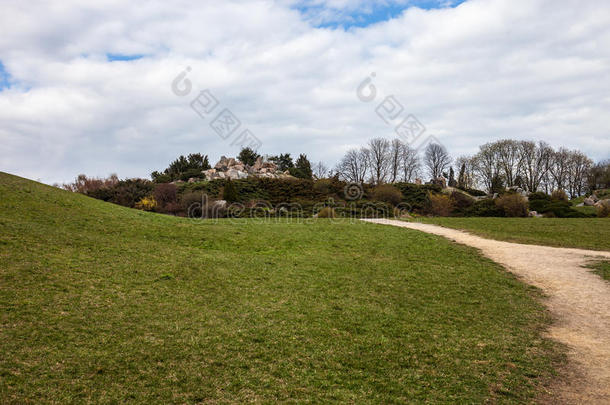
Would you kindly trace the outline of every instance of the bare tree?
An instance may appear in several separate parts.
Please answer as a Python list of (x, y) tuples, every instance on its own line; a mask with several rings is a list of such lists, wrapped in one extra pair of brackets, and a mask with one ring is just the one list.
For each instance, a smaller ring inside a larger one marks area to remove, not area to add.
[(446, 149), (442, 145), (431, 143), (426, 148), (424, 158), (424, 163), (432, 179), (435, 179), (443, 175), (443, 174), (448, 168), (451, 162), (451, 159)]
[(500, 170), (508, 188), (516, 185), (515, 183), (521, 168), (523, 157), (518, 142), (513, 140), (506, 139), (498, 141), (494, 144), (495, 152), (497, 157)]
[(376, 184), (380, 184), (385, 182), (388, 175), (390, 163), (389, 155), (390, 149), (390, 143), (387, 139), (381, 138), (375, 138), (368, 141), (369, 167), (372, 182)]
[(523, 161), (521, 173), (526, 187), (530, 192), (536, 192), (544, 181), (548, 173), (549, 166), (552, 149), (549, 145), (543, 142), (536, 143), (532, 141), (523, 141), (519, 143)]
[(368, 169), (369, 158), (367, 149), (361, 148), (360, 150), (356, 149), (352, 149), (347, 152), (336, 167), (336, 170), (340, 177), (346, 181), (360, 183), (364, 182)]
[(402, 156), (404, 153), (404, 149), (406, 146), (403, 142), (398, 139), (393, 139), (390, 145), (389, 156), (389, 183), (395, 183), (399, 175), (401, 170)]
[(404, 144), (401, 159), (401, 163), (402, 181), (407, 182), (412, 182), (417, 175), (420, 169), (421, 165), (420, 159), (419, 155), (417, 151)]
[(570, 153), (568, 182), (569, 192), (572, 198), (577, 197), (585, 193), (589, 174), (594, 162), (581, 152), (576, 150)]
[(488, 143), (479, 147), (479, 151), (473, 158), (472, 163), (475, 171), (485, 189), (490, 192), (493, 188), (495, 179), (500, 175), (500, 166), (498, 156), (498, 149), (496, 143)]
[(316, 179), (320, 179), (325, 178), (330, 175), (329, 174), (329, 168), (321, 161), (317, 162), (319, 163), (314, 164), (313, 169), (313, 175)]
[(551, 151), (549, 161), (549, 173), (553, 183), (551, 188), (567, 190), (569, 181), (571, 158), (572, 153), (567, 149), (562, 147), (557, 151)]

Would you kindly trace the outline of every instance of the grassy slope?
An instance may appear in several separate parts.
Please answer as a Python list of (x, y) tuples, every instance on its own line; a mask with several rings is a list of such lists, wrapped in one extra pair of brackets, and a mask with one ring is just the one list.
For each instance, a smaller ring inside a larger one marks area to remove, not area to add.
[(610, 218), (586, 218), (582, 219), (570, 218), (482, 218), (474, 217), (472, 218), (421, 218), (422, 222), (469, 231), (487, 238), (521, 243), (600, 250), (610, 250)]
[(533, 296), (537, 293), (468, 248), (422, 233), (366, 224), (331, 223), (321, 220), (309, 225), (280, 223), (201, 223), (126, 209), (0, 173), (0, 403), (94, 402), (99, 403), (179, 403), (295, 400), (304, 401), (479, 403), (490, 397), (505, 402), (521, 402), (534, 394), (537, 385), (551, 373), (551, 344), (539, 336), (548, 319)]

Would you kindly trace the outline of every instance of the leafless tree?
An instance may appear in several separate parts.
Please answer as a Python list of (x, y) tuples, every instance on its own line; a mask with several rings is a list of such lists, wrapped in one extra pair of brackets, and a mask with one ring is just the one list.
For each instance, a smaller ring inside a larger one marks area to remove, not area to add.
[(395, 183), (399, 176), (401, 170), (402, 156), (404, 153), (404, 149), (406, 146), (403, 142), (398, 139), (393, 139), (390, 145), (389, 156), (388, 160), (389, 166), (389, 183)]
[(507, 187), (511, 187), (517, 185), (515, 184), (522, 164), (523, 158), (518, 141), (506, 139), (498, 141), (494, 144), (495, 151), (503, 179), (505, 182)]
[(317, 162), (319, 163), (314, 164), (313, 169), (313, 175), (316, 179), (320, 179), (325, 178), (330, 175), (329, 174), (329, 168), (321, 161)]
[(431, 143), (426, 148), (424, 158), (424, 163), (432, 179), (435, 179), (443, 175), (443, 173), (448, 169), (451, 162), (451, 159), (447, 151), (443, 145)]
[(543, 142), (536, 143), (532, 141), (523, 141), (519, 143), (523, 161), (521, 173), (527, 190), (533, 192), (537, 191), (545, 179), (548, 173), (552, 148), (547, 144)]
[(552, 181), (551, 188), (556, 189), (567, 190), (569, 181), (571, 158), (572, 153), (567, 149), (562, 147), (556, 151), (551, 151), (549, 161), (549, 176)]
[(413, 182), (415, 178), (419, 172), (421, 165), (420, 159), (419, 155), (417, 151), (404, 144), (404, 145), (401, 157), (401, 163), (402, 181), (407, 182)]
[(479, 147), (479, 152), (474, 156), (473, 160), (474, 170), (487, 191), (492, 191), (494, 181), (498, 175), (500, 177), (500, 165), (498, 155), (498, 149), (496, 143), (488, 143)]
[(390, 143), (387, 139), (381, 138), (375, 138), (368, 141), (369, 164), (369, 169), (372, 182), (376, 184), (380, 184), (385, 182), (389, 172), (390, 167), (389, 151), (390, 153)]
[(571, 197), (574, 198), (579, 196), (585, 193), (590, 172), (594, 162), (581, 152), (576, 150), (570, 152), (569, 165), (568, 186)]
[(365, 178), (368, 171), (368, 166), (369, 158), (367, 149), (362, 148), (360, 149), (352, 149), (346, 152), (346, 153), (337, 166), (336, 171), (343, 180), (351, 182), (361, 183), (365, 181)]

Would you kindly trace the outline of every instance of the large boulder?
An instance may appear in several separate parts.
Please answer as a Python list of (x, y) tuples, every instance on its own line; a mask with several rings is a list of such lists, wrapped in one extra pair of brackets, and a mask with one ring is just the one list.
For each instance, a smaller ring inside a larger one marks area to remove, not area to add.
[(225, 156), (221, 156), (220, 160), (215, 164), (214, 169), (222, 171), (226, 171), (228, 169), (230, 160), (226, 157)]
[(583, 202), (585, 206), (593, 206), (597, 203), (596, 202), (593, 198), (589, 197), (590, 198), (585, 198)]

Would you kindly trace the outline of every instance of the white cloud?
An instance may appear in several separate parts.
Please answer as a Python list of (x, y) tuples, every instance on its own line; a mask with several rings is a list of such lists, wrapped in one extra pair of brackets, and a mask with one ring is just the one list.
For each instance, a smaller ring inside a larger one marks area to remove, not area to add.
[[(427, 10), (410, 8), (393, 20), (347, 31), (317, 28), (288, 1), (148, 2), (146, 7), (135, 3), (108, 1), (84, 5), (80, 2), (4, 2), (0, 15), (0, 59), (15, 82), (10, 89), (0, 91), (0, 166), (2, 170), (49, 182), (69, 180), (81, 172), (93, 175), (147, 176), (152, 170), (161, 169), (178, 154), (200, 151), (216, 159), (222, 154), (235, 155), (239, 149), (219, 137), (187, 106), (198, 90), (207, 88), (263, 141), (261, 153), (304, 152), (312, 159), (334, 164), (348, 147), (361, 144), (372, 136), (392, 136), (393, 131), (374, 114), (374, 104), (361, 103), (356, 97), (356, 86), (372, 72), (376, 72), (375, 84), (381, 95), (392, 94), (455, 154), (472, 153), (479, 144), (504, 137), (541, 139), (557, 145), (579, 148), (597, 159), (606, 158), (610, 149), (610, 121), (606, 118), (610, 105), (610, 4), (604, 1), (496, 0), (471, 0), (455, 8)], [(192, 96), (181, 98), (170, 92), (170, 81), (187, 66), (191, 66)], [(324, 10), (344, 12), (371, 5), (367, 1), (338, 0), (321, 3)], [(107, 62), (106, 53), (146, 56), (130, 62)]]

